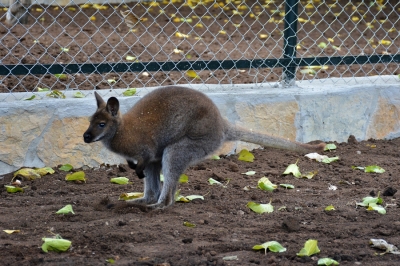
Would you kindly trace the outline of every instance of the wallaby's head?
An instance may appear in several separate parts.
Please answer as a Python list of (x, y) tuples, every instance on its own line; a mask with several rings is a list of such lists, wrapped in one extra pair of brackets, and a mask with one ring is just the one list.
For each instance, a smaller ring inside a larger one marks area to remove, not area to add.
[(119, 111), (119, 102), (117, 98), (113, 97), (109, 98), (107, 104), (96, 91), (95, 95), (97, 103), (97, 109), (93, 116), (90, 119), (90, 123), (89, 127), (86, 131), (83, 136), (85, 142), (88, 143), (94, 142), (102, 140), (111, 140), (117, 130), (119, 124), (121, 120), (121, 115)]

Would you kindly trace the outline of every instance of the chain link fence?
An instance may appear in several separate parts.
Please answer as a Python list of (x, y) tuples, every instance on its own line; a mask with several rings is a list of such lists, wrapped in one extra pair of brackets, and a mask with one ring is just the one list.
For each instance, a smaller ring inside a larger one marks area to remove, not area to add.
[[(290, 62), (295, 80), (310, 80), (324, 78), (364, 77), (400, 74), (399, 62), (400, 38), (400, 4), (398, 0), (370, 0), (364, 1), (326, 0), (288, 1), (297, 4), (289, 7), (284, 0), (226, 0), (222, 1), (210, 0), (165, 0), (157, 2), (85, 3), (80, 4), (49, 1), (44, 3), (13, 0), (0, 6), (0, 93), (7, 94), (1, 100), (20, 99), (18, 92), (37, 92), (49, 90), (55, 92), (46, 94), (55, 97), (62, 97), (63, 90), (78, 90), (77, 97), (85, 96), (92, 89), (122, 89), (179, 84), (223, 84), (266, 83), (274, 87), (281, 81), (285, 70), (289, 65), (284, 59), (285, 49), (291, 45), (295, 54), (285, 56)], [(284, 35), (288, 28), (297, 31), (297, 36), (290, 36), (292, 44), (285, 43)], [(288, 21), (287, 12), (298, 13), (298, 20)], [(360, 61), (353, 56), (366, 56)], [(295, 61), (293, 57), (309, 60)], [(375, 61), (370, 55), (378, 55)]]

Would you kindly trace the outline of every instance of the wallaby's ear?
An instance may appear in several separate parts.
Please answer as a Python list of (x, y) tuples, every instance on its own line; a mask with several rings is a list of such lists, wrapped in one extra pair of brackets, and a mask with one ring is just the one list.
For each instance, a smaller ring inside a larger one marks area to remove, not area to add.
[(96, 92), (94, 92), (97, 103), (98, 108), (101, 107), (105, 106), (106, 103), (105, 102), (99, 94), (95, 91)]
[(113, 97), (112, 97), (108, 99), (106, 108), (109, 113), (113, 116), (116, 116), (118, 114), (119, 108), (119, 102), (117, 98)]

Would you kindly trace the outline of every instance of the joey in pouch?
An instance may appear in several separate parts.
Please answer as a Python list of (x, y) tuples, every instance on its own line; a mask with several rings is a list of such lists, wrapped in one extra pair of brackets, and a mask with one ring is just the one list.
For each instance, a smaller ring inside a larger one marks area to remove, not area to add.
[[(83, 136), (86, 143), (100, 141), (110, 150), (124, 157), (140, 178), (144, 178), (144, 197), (128, 201), (128, 203), (145, 205), (150, 209), (167, 207), (173, 204), (179, 178), (187, 167), (201, 160), (215, 151), (225, 142), (239, 140), (253, 143), (268, 147), (272, 147), (305, 153), (323, 151), (326, 144), (322, 143), (315, 145), (305, 144), (265, 134), (254, 132), (231, 124), (222, 117), (217, 107), (205, 94), (192, 89), (174, 86), (168, 86), (154, 90), (143, 97), (126, 114), (120, 114), (118, 98), (110, 97), (106, 103), (95, 91), (97, 110), (91, 118), (89, 127)], [(164, 184), (160, 183), (160, 171), (164, 176)]]

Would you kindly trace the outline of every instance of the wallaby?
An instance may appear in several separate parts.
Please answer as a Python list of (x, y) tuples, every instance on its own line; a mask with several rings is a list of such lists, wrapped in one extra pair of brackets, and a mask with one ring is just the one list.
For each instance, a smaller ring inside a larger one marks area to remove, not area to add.
[(18, 22), (25, 24), (27, 24), (28, 20), (29, 8), (31, 6), (32, 0), (10, 0), (9, 3), (9, 8), (6, 14), (6, 23), (11, 26)]
[[(311, 152), (322, 152), (326, 144), (322, 143), (316, 145), (306, 144), (264, 134), (257, 133), (231, 124), (222, 117), (217, 107), (205, 94), (192, 89), (174, 86), (168, 86), (156, 89), (143, 97), (124, 115), (120, 114), (118, 98), (110, 97), (106, 103), (95, 91), (98, 109), (91, 118), (89, 127), (83, 136), (86, 143), (101, 141), (110, 150), (124, 157), (131, 168), (135, 169), (138, 176), (144, 178), (144, 197), (130, 201), (127, 203), (142, 204), (151, 209), (168, 207), (173, 204), (179, 178), (186, 168), (216, 151), (224, 142), (240, 140), (265, 146), (290, 150), (304, 153)], [(161, 187), (160, 174), (161, 170), (164, 176), (164, 182)]]

